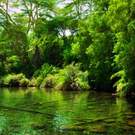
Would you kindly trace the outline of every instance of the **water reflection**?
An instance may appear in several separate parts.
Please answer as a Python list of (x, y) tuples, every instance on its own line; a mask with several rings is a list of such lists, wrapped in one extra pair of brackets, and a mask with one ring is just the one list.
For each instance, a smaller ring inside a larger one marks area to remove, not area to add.
[(115, 98), (108, 94), (104, 93), (99, 94), (94, 92), (67, 92), (48, 90), (49, 91), (44, 90), (30, 89), (25, 90), (19, 89), (15, 90), (15, 89), (10, 90), (8, 89), (1, 89), (0, 94), (0, 134), (5, 135), (27, 135), (25, 134), (34, 135), (53, 135), (51, 134), (58, 135), (129, 135), (135, 134), (135, 112), (131, 110), (133, 106), (124, 99), (120, 98)]

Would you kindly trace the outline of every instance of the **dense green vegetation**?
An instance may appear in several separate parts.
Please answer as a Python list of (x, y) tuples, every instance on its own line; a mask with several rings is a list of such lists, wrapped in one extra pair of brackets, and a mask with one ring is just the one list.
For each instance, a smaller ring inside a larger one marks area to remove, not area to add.
[(127, 95), (134, 94), (135, 80), (135, 35), (135, 0), (67, 0), (64, 2), (61, 0), (20, 0), (16, 1), (2, 0), (0, 2), (0, 86), (28, 86), (49, 87), (58, 89), (69, 90), (96, 89), (97, 90), (115, 91), (121, 95)]

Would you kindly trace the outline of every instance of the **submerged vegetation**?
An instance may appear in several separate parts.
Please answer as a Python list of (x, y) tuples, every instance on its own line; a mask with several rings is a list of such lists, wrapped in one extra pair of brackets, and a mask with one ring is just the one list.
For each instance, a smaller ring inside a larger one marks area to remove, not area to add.
[(73, 0), (69, 1), (53, 0), (20, 0), (11, 2), (8, 0), (0, 2), (0, 85), (9, 87), (18, 86), (24, 87), (29, 86), (46, 87), (67, 90), (78, 90), (91, 89), (111, 91), (115, 91), (121, 95), (127, 95), (134, 94), (135, 78), (135, 10), (135, 0), (103, 0)]

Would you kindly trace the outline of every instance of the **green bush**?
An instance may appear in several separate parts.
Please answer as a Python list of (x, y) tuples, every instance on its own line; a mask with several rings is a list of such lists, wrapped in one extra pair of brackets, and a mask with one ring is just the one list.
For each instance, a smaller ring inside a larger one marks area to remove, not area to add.
[(48, 75), (43, 81), (40, 86), (41, 88), (46, 87), (47, 88), (51, 88), (55, 87), (56, 83), (56, 77), (54, 75), (48, 74)]
[(32, 87), (37, 87), (38, 85), (37, 84), (37, 80), (34, 76), (29, 82), (29, 85), (27, 86)]
[(69, 65), (64, 68), (59, 70), (55, 73), (50, 75), (49, 73), (48, 75), (43, 81), (41, 85), (41, 87), (54, 87), (55, 89), (68, 90), (74, 90), (89, 89), (88, 80), (88, 73), (86, 70), (85, 72), (81, 71), (79, 67), (80, 67), (79, 64), (74, 65), (72, 64), (70, 65)]
[(44, 64), (41, 68), (42, 69), (37, 70), (34, 74), (32, 80), (32, 82), (33, 80), (36, 86), (40, 86), (44, 80), (44, 78), (46, 78), (48, 74), (50, 74), (56, 72), (57, 69), (54, 67), (48, 64)]
[(5, 76), (1, 79), (1, 85), (3, 86), (16, 87), (20, 87), (18, 86), (23, 87), (24, 87), (28, 86), (29, 82), (29, 81), (25, 76), (25, 75), (21, 73), (19, 74), (9, 74)]
[(19, 72), (20, 72), (21, 68), (22, 65), (20, 60), (18, 56), (14, 55), (12, 56), (7, 58), (6, 65), (6, 70), (11, 73), (12, 72), (16, 73)]
[(135, 81), (128, 79), (127, 80), (126, 72), (123, 70), (121, 70), (117, 72), (111, 76), (111, 79), (117, 78), (117, 80), (114, 85), (115, 88), (116, 86), (116, 89), (117, 95), (121, 96), (125, 96), (129, 94), (130, 95), (132, 93), (134, 93), (134, 87)]

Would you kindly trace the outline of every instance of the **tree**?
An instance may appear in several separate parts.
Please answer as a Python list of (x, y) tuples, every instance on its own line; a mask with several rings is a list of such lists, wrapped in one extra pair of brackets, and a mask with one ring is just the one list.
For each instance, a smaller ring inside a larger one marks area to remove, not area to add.
[(118, 1), (111, 0), (110, 5), (108, 12), (108, 17), (110, 17), (109, 21), (112, 29), (115, 34), (116, 39), (113, 51), (115, 55), (114, 62), (116, 69), (117, 67), (117, 71), (112, 77), (112, 78), (116, 77), (118, 81), (116, 82), (115, 86), (117, 87), (117, 91), (121, 93), (130, 93), (133, 91), (135, 84), (135, 66), (134, 68), (135, 57), (134, 53), (135, 49), (135, 21), (134, 23), (135, 9), (134, 11), (135, 4), (133, 0), (129, 1), (126, 0), (122, 1), (118, 0)]

